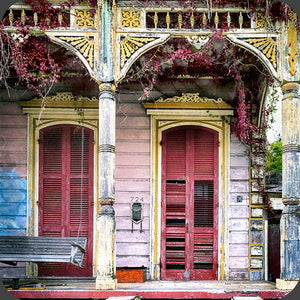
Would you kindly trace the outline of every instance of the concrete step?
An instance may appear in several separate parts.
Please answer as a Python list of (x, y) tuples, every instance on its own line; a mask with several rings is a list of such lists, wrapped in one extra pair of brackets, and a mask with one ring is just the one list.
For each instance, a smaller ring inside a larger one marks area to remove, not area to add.
[(230, 299), (235, 300), (262, 300), (264, 299), (258, 296), (248, 296), (250, 297), (246, 296), (235, 296)]
[(136, 296), (121, 296), (119, 297), (110, 297), (105, 300), (132, 300), (136, 298)]

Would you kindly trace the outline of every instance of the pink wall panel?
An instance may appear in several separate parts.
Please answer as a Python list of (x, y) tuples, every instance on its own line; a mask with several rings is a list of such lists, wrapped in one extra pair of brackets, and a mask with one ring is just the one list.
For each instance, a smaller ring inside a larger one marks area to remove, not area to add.
[(116, 158), (116, 164), (118, 167), (127, 166), (128, 166), (129, 161), (131, 166), (144, 166), (147, 168), (149, 168), (150, 160), (149, 153), (122, 153), (118, 152), (118, 156)]
[[(116, 153), (116, 170), (115, 174), (116, 182), (116, 200), (115, 204), (116, 220), (117, 262), (116, 260), (117, 267), (136, 267), (149, 266), (150, 244), (150, 205), (149, 201), (150, 193), (150, 121), (141, 103), (134, 103), (129, 101), (118, 104), (117, 111)], [(142, 233), (140, 224), (133, 223), (131, 219), (131, 203), (137, 201), (143, 203), (142, 210)]]

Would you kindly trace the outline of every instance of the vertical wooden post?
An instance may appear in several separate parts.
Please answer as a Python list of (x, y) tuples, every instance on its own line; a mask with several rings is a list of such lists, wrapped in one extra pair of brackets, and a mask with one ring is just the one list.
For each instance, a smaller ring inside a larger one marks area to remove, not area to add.
[(99, 51), (99, 55), (96, 59), (95, 69), (100, 91), (99, 100), (99, 143), (98, 147), (99, 153), (99, 202), (100, 208), (97, 215), (96, 228), (95, 270), (96, 278), (96, 289), (104, 289), (111, 290), (116, 288), (115, 243), (115, 214), (113, 206), (115, 199), (115, 181), (114, 177), (115, 165), (115, 119), (116, 113), (115, 90), (114, 80), (112, 35), (113, 29), (113, 10), (114, 0), (98, 0), (100, 19), (99, 25), (100, 29), (98, 39)]
[(97, 218), (97, 233), (98, 247), (96, 250), (96, 289), (116, 289), (116, 283), (115, 250), (115, 214), (113, 206), (115, 199), (115, 182), (114, 178), (115, 160), (115, 114), (116, 110), (115, 95), (115, 89), (113, 84), (107, 83), (103, 83), (98, 87), (100, 88), (99, 107), (99, 192), (99, 203), (101, 206)]
[(277, 287), (283, 289), (293, 289), (300, 278), (300, 260), (299, 256), (300, 248), (300, 163), (300, 94), (299, 96), (300, 86), (298, 83), (288, 83), (282, 86), (283, 93), (282, 110), (282, 144), (283, 148), (282, 161), (282, 200), (284, 204), (284, 208), (282, 213), (280, 226), (281, 234), (281, 278), (276, 281)]

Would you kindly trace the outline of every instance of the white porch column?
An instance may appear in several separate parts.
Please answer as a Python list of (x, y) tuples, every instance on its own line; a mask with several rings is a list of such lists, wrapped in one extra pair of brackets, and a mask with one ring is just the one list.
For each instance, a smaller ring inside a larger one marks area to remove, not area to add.
[(98, 87), (100, 88), (99, 107), (99, 203), (101, 206), (97, 216), (97, 243), (98, 247), (96, 250), (96, 289), (116, 289), (116, 285), (117, 281), (115, 276), (116, 272), (115, 261), (115, 214), (113, 206), (115, 199), (115, 181), (114, 177), (115, 163), (115, 117), (116, 113), (115, 92), (115, 88), (113, 84), (109, 83), (103, 83)]
[(99, 184), (99, 195), (98, 204), (99, 210), (97, 214), (96, 227), (95, 271), (96, 275), (96, 289), (109, 290), (116, 289), (116, 283), (115, 246), (116, 248), (115, 235), (115, 214), (113, 206), (115, 199), (115, 181), (114, 177), (115, 167), (115, 133), (116, 111), (113, 58), (113, 41), (112, 37), (113, 27), (113, 6), (115, 2), (112, 0), (98, 0), (99, 16), (99, 34), (98, 38), (99, 48), (99, 55), (95, 60), (95, 69), (100, 91), (99, 98), (99, 143), (98, 147), (99, 163), (98, 170)]
[(282, 199), (284, 204), (284, 208), (282, 213), (280, 226), (281, 234), (281, 272), (280, 279), (277, 279), (276, 284), (277, 288), (284, 289), (293, 289), (300, 278), (300, 205), (300, 117), (300, 95), (299, 97), (300, 85), (297, 83), (288, 83), (282, 86), (283, 93), (282, 108), (282, 144), (283, 148), (282, 161)]

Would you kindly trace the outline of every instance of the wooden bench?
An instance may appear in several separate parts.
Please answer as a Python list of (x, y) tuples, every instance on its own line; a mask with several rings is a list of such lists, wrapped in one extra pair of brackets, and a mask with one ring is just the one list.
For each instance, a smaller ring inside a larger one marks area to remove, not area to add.
[(0, 236), (0, 262), (15, 265), (19, 262), (32, 262), (36, 263), (57, 262), (71, 263), (81, 267), (86, 246), (86, 238), (82, 237), (62, 237), (42, 236), (38, 237), (20, 236)]

